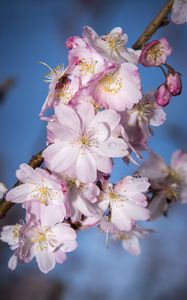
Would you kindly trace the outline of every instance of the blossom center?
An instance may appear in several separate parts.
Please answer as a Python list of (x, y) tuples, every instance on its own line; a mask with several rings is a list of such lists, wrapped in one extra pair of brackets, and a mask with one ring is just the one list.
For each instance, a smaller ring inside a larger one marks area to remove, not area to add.
[(34, 189), (34, 194), (31, 196), (40, 202), (45, 205), (47, 205), (49, 200), (52, 199), (53, 199), (55, 191), (50, 188), (49, 187), (42, 184), (41, 186), (36, 187), (35, 191)]
[(113, 95), (117, 94), (122, 87), (121, 79), (117, 73), (108, 73), (110, 74), (106, 74), (103, 78), (99, 80), (100, 85), (102, 90), (105, 92), (111, 93)]
[(93, 61), (88, 62), (87, 60), (83, 58), (83, 59), (80, 60), (79, 64), (82, 75), (83, 76), (84, 76), (88, 73), (91, 73), (93, 76), (95, 73), (95, 66), (97, 63), (97, 61), (91, 62)]
[(109, 34), (105, 36), (105, 39), (108, 44), (109, 48), (113, 51), (112, 52), (116, 51), (114, 52), (118, 52), (118, 51), (123, 49), (124, 47), (124, 42), (121, 38), (120, 34), (118, 33), (117, 33), (113, 35), (111, 34)]
[(55, 240), (55, 236), (52, 232), (50, 228), (39, 228), (41, 229), (37, 229), (36, 232), (35, 236), (31, 239), (32, 243), (36, 245), (36, 250), (39, 251), (47, 250), (49, 247), (50, 245), (53, 249), (55, 246), (55, 244), (58, 242)]

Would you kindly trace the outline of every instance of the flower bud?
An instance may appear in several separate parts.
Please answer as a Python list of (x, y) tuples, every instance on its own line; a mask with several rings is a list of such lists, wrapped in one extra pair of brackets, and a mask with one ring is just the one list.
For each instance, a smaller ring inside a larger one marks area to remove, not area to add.
[(156, 101), (159, 106), (167, 106), (165, 105), (169, 104), (170, 100), (172, 96), (172, 95), (165, 84), (164, 84), (162, 85), (161, 85), (158, 89), (156, 93)]
[(175, 74), (170, 73), (167, 77), (167, 82), (166, 80), (167, 87), (169, 91), (172, 95), (176, 96), (180, 94), (182, 90), (182, 82), (180, 74), (177, 72), (173, 73)]
[(139, 63), (147, 67), (156, 66), (158, 66), (166, 62), (166, 58), (171, 54), (172, 50), (172, 49), (168, 42), (166, 38), (163, 38), (159, 40), (154, 40), (147, 44), (142, 51), (139, 59)]

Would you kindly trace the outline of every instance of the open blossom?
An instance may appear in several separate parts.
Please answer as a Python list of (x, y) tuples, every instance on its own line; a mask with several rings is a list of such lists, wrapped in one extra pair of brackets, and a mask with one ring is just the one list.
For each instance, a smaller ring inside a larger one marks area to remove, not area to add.
[(173, 22), (177, 24), (180, 24), (187, 23), (187, 0), (174, 0), (174, 2), (173, 4), (171, 17), (172, 21)]
[(65, 180), (64, 178), (65, 183), (64, 190), (66, 195), (68, 211), (72, 222), (76, 222), (81, 221), (81, 216), (87, 217), (91, 217), (97, 214), (97, 210), (94, 206), (94, 203), (97, 202), (97, 198), (100, 192), (100, 190), (95, 184), (91, 183), (83, 183), (74, 177), (65, 176)]
[(103, 217), (100, 223), (100, 229), (108, 235), (109, 233), (111, 238), (112, 239), (116, 241), (118, 240), (122, 242), (122, 247), (131, 254), (135, 255), (139, 255), (141, 251), (139, 240), (140, 239), (144, 239), (149, 233), (154, 232), (150, 229), (144, 229), (136, 225), (132, 227), (131, 231), (121, 231), (116, 228), (113, 223), (109, 222), (109, 220), (107, 216)]
[(66, 258), (66, 253), (74, 250), (77, 246), (76, 239), (76, 235), (75, 231), (71, 228), (69, 224), (63, 223), (57, 224), (55, 214), (52, 212), (44, 212), (49, 209), (47, 207), (43, 207), (43, 210), (40, 216), (40, 221), (32, 214), (26, 224), (21, 225), (9, 226), (10, 227), (5, 226), (1, 234), (1, 239), (6, 242), (11, 246), (11, 249), (15, 251), (9, 262), (9, 267), (14, 270), (18, 262), (30, 262), (35, 256), (39, 268), (42, 272), (46, 273), (55, 267), (56, 262), (59, 263), (63, 263)]
[(172, 49), (168, 42), (166, 38), (162, 38), (159, 40), (154, 40), (147, 44), (145, 46), (142, 51), (139, 59), (139, 63), (140, 63), (146, 67), (157, 66), (158, 66), (166, 62), (167, 56), (171, 55)]
[(110, 209), (111, 215), (110, 222), (119, 230), (126, 231), (130, 231), (136, 220), (145, 220), (149, 219), (149, 211), (145, 208), (147, 205), (146, 196), (142, 193), (146, 192), (150, 184), (146, 178), (135, 178), (128, 176), (121, 180), (115, 185), (109, 184), (105, 187), (104, 187), (103, 191), (100, 196), (100, 208)]
[(151, 218), (155, 219), (167, 211), (168, 207), (168, 203), (172, 201), (178, 201), (182, 203), (187, 203), (187, 153), (182, 152), (181, 150), (178, 150), (173, 153), (171, 160), (171, 164), (169, 166), (165, 163), (161, 157), (152, 152), (150, 154), (149, 159), (145, 161), (139, 169), (138, 172), (144, 176), (148, 177), (151, 183), (151, 189), (157, 191), (149, 206), (151, 213)]
[[(9, 243), (7, 244), (11, 247), (9, 248), (14, 251), (15, 250), (19, 247), (19, 232), (22, 226), (21, 224), (17, 224), (15, 225), (7, 225), (2, 228), (0, 239), (4, 242)], [(9, 260), (8, 265), (8, 267), (12, 270), (14, 270), (16, 268), (17, 264), (17, 257), (13, 254)]]
[(75, 64), (75, 60), (73, 61), (72, 59), (72, 63), (65, 70), (58, 66), (56, 68), (52, 69), (50, 73), (46, 76), (47, 78), (47, 82), (49, 82), (49, 92), (47, 97), (42, 107), (41, 111), (39, 115), (42, 120), (48, 120), (49, 118), (44, 116), (45, 113), (48, 108), (54, 108), (54, 106), (59, 104), (60, 103), (68, 104), (68, 103), (74, 95), (79, 89), (80, 84), (79, 80), (75, 74), (73, 73), (73, 69)]
[(95, 115), (93, 104), (85, 103), (76, 107), (76, 111), (70, 107), (62, 104), (55, 108), (56, 121), (49, 122), (48, 126), (50, 141), (55, 143), (50, 145), (44, 150), (43, 155), (47, 167), (57, 173), (66, 172), (70, 169), (73, 170), (73, 174), (82, 182), (94, 182), (97, 177), (97, 170), (106, 173), (110, 173), (112, 169), (111, 157), (122, 157), (128, 154), (127, 146), (123, 139), (111, 136), (113, 132), (119, 124), (120, 120), (120, 116), (115, 111), (111, 110), (100, 111)]
[(17, 178), (24, 184), (22, 184), (12, 189), (8, 192), (6, 196), (6, 200), (16, 203), (21, 203), (23, 204), (34, 201), (37, 201), (43, 205), (57, 205), (59, 210), (61, 211), (61, 221), (66, 216), (65, 203), (65, 199), (62, 190), (61, 182), (57, 178), (56, 176), (50, 174), (46, 171), (40, 168), (33, 169), (33, 168), (26, 164), (21, 164), (19, 168), (16, 173)]
[(134, 64), (128, 63), (123, 63), (115, 70), (110, 71), (104, 74), (99, 80), (96, 84), (93, 91), (93, 96), (97, 101), (97, 102), (105, 107), (108, 107), (118, 111), (123, 111), (127, 109), (131, 109), (135, 103), (138, 103), (142, 96), (141, 89), (141, 85), (139, 76), (138, 69)]
[(70, 50), (69, 51), (69, 64), (72, 65), (71, 61), (75, 62), (73, 70), (73, 74), (79, 78), (80, 83), (80, 87), (84, 87), (95, 75), (100, 73), (104, 71), (109, 65), (100, 54), (98, 54), (95, 50), (88, 47), (85, 45), (78, 46)]
[(130, 62), (131, 63), (138, 63), (138, 59), (141, 51), (136, 51), (130, 48), (126, 48), (125, 46), (128, 40), (128, 38), (127, 34), (123, 33), (123, 32), (122, 28), (118, 27), (114, 28), (111, 32), (102, 36), (98, 36), (96, 32), (90, 27), (85, 25), (83, 34), (83, 38), (89, 46), (93, 48), (104, 57), (110, 61), (116, 63)]
[(143, 96), (143, 97), (138, 103), (134, 105), (132, 109), (125, 111), (120, 113), (121, 117), (121, 124), (125, 130), (128, 136), (129, 141), (133, 148), (138, 151), (147, 150), (147, 141), (152, 133), (150, 126), (159, 126), (164, 123), (166, 119), (166, 115), (162, 108), (156, 103), (155, 94), (154, 92), (149, 92)]

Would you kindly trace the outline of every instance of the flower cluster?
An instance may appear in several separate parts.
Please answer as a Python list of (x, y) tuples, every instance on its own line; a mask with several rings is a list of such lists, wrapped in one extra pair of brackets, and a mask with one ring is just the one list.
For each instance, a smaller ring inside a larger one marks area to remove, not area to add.
[[(68, 49), (68, 66), (64, 69), (58, 66), (50, 71), (46, 78), (49, 83), (49, 92), (40, 112), (40, 118), (47, 122), (47, 146), (42, 155), (44, 159), (44, 165), (40, 168), (33, 169), (28, 164), (21, 164), (15, 175), (21, 183), (6, 193), (6, 200), (15, 203), (21, 203), (26, 213), (25, 221), (20, 224), (9, 226), (4, 226), (1, 235), (1, 240), (9, 244), (14, 253), (9, 262), (10, 269), (14, 270), (18, 262), (29, 262), (35, 257), (41, 271), (45, 273), (54, 268), (56, 262), (63, 263), (66, 258), (66, 253), (72, 251), (77, 247), (76, 236), (76, 229), (86, 229), (98, 225), (102, 231), (121, 241), (124, 248), (135, 255), (140, 253), (138, 238), (143, 238), (149, 231), (138, 226), (136, 221), (145, 221), (150, 219), (152, 210), (147, 208), (148, 203), (146, 194), (149, 190), (152, 179), (142, 166), (141, 171), (142, 176), (126, 176), (114, 185), (109, 180), (113, 166), (113, 158), (122, 158), (123, 163), (133, 162), (137, 163), (133, 157), (133, 152), (139, 159), (142, 151), (147, 149), (147, 142), (152, 132), (151, 126), (159, 126), (164, 123), (166, 116), (162, 108), (163, 104), (159, 105), (158, 94), (154, 91), (143, 94), (141, 86), (141, 81), (138, 69), (138, 62), (147, 67), (165, 64), (167, 56), (171, 54), (171, 48), (166, 39), (152, 42), (141, 51), (136, 51), (130, 48), (126, 48), (127, 36), (118, 26), (109, 33), (99, 37), (91, 27), (85, 27), (81, 37), (77, 36), (68, 38), (66, 45)], [(177, 175), (171, 175), (173, 171), (162, 163), (162, 170), (164, 174), (164, 182), (156, 179), (155, 185), (158, 185), (161, 191), (158, 197), (163, 197), (163, 184), (167, 185), (172, 196), (176, 193), (172, 189), (175, 184), (182, 195), (183, 180), (179, 182)], [(176, 82), (179, 73), (167, 75), (167, 87), (170, 93), (177, 95), (182, 88)], [(178, 164), (176, 156), (181, 157), (179, 152), (174, 158), (174, 169), (182, 167), (182, 162)], [(53, 111), (52, 116), (47, 112), (49, 108)]]

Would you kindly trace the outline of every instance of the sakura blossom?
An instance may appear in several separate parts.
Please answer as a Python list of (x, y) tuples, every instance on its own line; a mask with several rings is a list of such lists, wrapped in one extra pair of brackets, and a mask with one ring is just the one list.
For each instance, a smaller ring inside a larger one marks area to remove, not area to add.
[(138, 63), (138, 59), (141, 51), (138, 50), (136, 51), (131, 48), (126, 48), (125, 46), (128, 40), (128, 37), (126, 33), (123, 33), (123, 31), (121, 27), (117, 27), (115, 28), (109, 33), (99, 37), (95, 31), (90, 27), (85, 25), (83, 34), (83, 38), (88, 45), (89, 45), (111, 62), (118, 63), (128, 62), (131, 63)]
[(43, 155), (47, 167), (57, 173), (65, 172), (66, 174), (71, 169), (73, 174), (81, 181), (85, 183), (94, 182), (97, 177), (97, 170), (106, 173), (111, 173), (112, 167), (112, 157), (123, 157), (128, 154), (127, 146), (124, 140), (120, 138), (111, 136), (113, 132), (120, 122), (120, 115), (113, 110), (100, 111), (95, 115), (94, 106), (88, 103), (76, 107), (76, 110), (68, 106), (62, 104), (55, 108), (56, 120), (48, 123), (48, 129), (50, 133), (50, 142), (54, 141), (54, 143), (50, 145), (44, 150)]
[(156, 194), (149, 204), (149, 208), (151, 212), (151, 218), (155, 219), (167, 211), (169, 206), (168, 203), (178, 201), (181, 203), (187, 203), (187, 153), (180, 150), (178, 150), (173, 153), (170, 165), (166, 164), (161, 157), (152, 152), (150, 154), (148, 160), (144, 162), (138, 171), (142, 176), (148, 177), (151, 183), (151, 187), (153, 191), (156, 190)]
[(172, 49), (168, 42), (166, 38), (162, 38), (159, 40), (154, 40), (149, 43), (146, 45), (145, 46), (142, 51), (139, 59), (139, 63), (140, 63), (146, 67), (157, 66), (158, 66), (166, 62), (167, 56), (171, 55)]
[(46, 208), (44, 206), (39, 220), (34, 216), (36, 215), (31, 214), (29, 220), (24, 225), (5, 226), (1, 234), (1, 239), (6, 242), (10, 245), (11, 249), (15, 251), (9, 262), (9, 267), (13, 270), (17, 266), (17, 262), (29, 262), (35, 257), (38, 264), (39, 269), (44, 273), (48, 272), (55, 267), (56, 262), (59, 263), (63, 263), (66, 258), (66, 252), (70, 252), (74, 250), (77, 246), (76, 239), (76, 235), (75, 231), (71, 228), (69, 224), (63, 223), (57, 224), (55, 216), (53, 213), (45, 213)]
[(57, 205), (61, 212), (61, 217), (60, 215), (61, 221), (66, 216), (65, 201), (64, 195), (62, 191), (61, 181), (55, 176), (40, 168), (33, 169), (33, 168), (26, 164), (21, 164), (19, 168), (16, 173), (17, 178), (24, 184), (22, 184), (12, 189), (8, 192), (6, 196), (6, 200), (16, 203), (21, 203), (23, 204), (34, 201), (37, 201), (43, 205)]
[(168, 105), (171, 99), (172, 95), (168, 89), (166, 85), (167, 84), (163, 84), (157, 89), (156, 96), (156, 100), (157, 104), (161, 106), (164, 106)]
[(148, 220), (150, 216), (148, 209), (144, 208), (147, 206), (146, 196), (142, 193), (146, 192), (150, 184), (146, 178), (135, 178), (128, 176), (121, 180), (115, 185), (107, 184), (104, 189), (100, 196), (100, 205), (103, 209), (104, 206), (106, 211), (107, 207), (111, 213), (110, 219), (112, 224), (119, 230), (130, 231), (135, 221), (140, 220)]
[(123, 111), (127, 109), (131, 109), (135, 103), (138, 103), (142, 96), (140, 78), (138, 72), (138, 68), (134, 64), (130, 63), (123, 63), (114, 71), (109, 71), (99, 80), (94, 89), (93, 94), (94, 99), (96, 99), (98, 103), (104, 106), (104, 107), (111, 108), (117, 111)]
[(67, 209), (72, 222), (80, 222), (82, 217), (82, 216), (87, 217), (93, 217), (98, 214), (97, 209), (94, 205), (95, 201), (96, 203), (98, 195), (99, 197), (100, 191), (99, 187), (95, 184), (91, 183), (87, 183), (87, 184), (81, 182), (77, 179), (75, 177), (65, 176), (64, 180), (66, 184), (66, 186), (64, 186), (64, 190), (66, 195), (67, 205)]
[(173, 73), (175, 74), (169, 73), (169, 75), (167, 77), (167, 82), (166, 80), (167, 87), (170, 93), (174, 96), (180, 95), (180, 94), (182, 90), (182, 82), (180, 74), (177, 72)]
[(187, 1), (185, 0), (174, 0), (174, 2), (173, 4), (171, 18), (173, 23), (180, 24), (187, 23)]
[(134, 105), (132, 109), (125, 111), (120, 113), (121, 117), (121, 124), (125, 130), (129, 139), (131, 146), (137, 151), (147, 150), (147, 143), (148, 139), (152, 133), (150, 126), (159, 126), (163, 124), (166, 120), (166, 115), (164, 111), (161, 106), (159, 106), (156, 102), (155, 92), (149, 92), (143, 96), (143, 97), (138, 103)]

